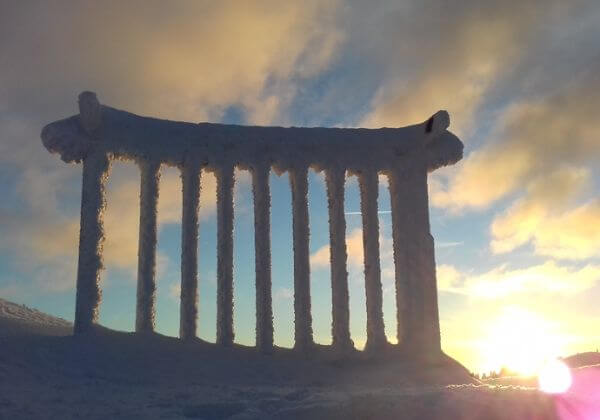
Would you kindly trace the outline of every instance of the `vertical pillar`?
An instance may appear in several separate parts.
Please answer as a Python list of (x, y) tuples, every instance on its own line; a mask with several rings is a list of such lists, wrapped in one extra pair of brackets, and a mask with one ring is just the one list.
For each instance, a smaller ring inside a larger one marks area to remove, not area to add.
[(269, 178), (270, 167), (266, 164), (259, 164), (252, 169), (254, 204), (255, 236), (256, 310), (256, 345), (259, 350), (266, 353), (271, 352), (273, 345), (273, 319), (271, 285), (271, 256), (270, 233), (270, 201)]
[(415, 226), (416, 230), (415, 234), (418, 246), (413, 249), (415, 254), (412, 259), (418, 261), (418, 270), (415, 275), (418, 279), (419, 295), (421, 299), (421, 318), (419, 319), (422, 345), (432, 354), (441, 351), (439, 316), (434, 241), (430, 231), (428, 192), (427, 180), (428, 175), (426, 163), (422, 161), (415, 174), (414, 184), (415, 209), (416, 221)]
[(94, 152), (84, 159), (83, 164), (81, 214), (80, 225), (79, 252), (77, 275), (76, 305), (74, 323), (74, 334), (78, 335), (89, 331), (93, 325), (97, 322), (101, 297), (101, 291), (99, 285), (100, 272), (103, 267), (102, 262), (102, 254), (104, 237), (103, 230), (103, 213), (106, 205), (105, 198), (105, 185), (109, 170), (110, 164), (109, 160), (105, 154), (100, 152)]
[(328, 202), (330, 238), (330, 256), (332, 291), (332, 334), (333, 346), (339, 350), (344, 351), (353, 348), (353, 343), (350, 337), (349, 324), (349, 303), (347, 263), (347, 254), (345, 238), (345, 230), (344, 199), (345, 169), (338, 167), (334, 167), (326, 169), (326, 179)]
[(396, 298), (398, 310), (398, 341), (406, 348), (419, 354), (426, 352), (436, 352), (440, 350), (440, 339), (433, 239), (430, 233), (427, 188), (427, 170), (424, 162), (416, 161), (413, 168), (403, 174), (396, 170), (389, 173), (389, 184), (391, 200), (394, 248), (394, 258), (396, 270)]
[(412, 319), (412, 285), (410, 281), (409, 272), (407, 268), (407, 254), (406, 249), (411, 239), (407, 230), (409, 223), (407, 219), (406, 202), (411, 199), (406, 190), (406, 175), (401, 173), (400, 169), (392, 169), (388, 175), (388, 185), (390, 193), (390, 199), (392, 215), (393, 254), (395, 269), (395, 280), (397, 328), (397, 340), (400, 345), (405, 346), (408, 342), (411, 331)]
[(373, 170), (365, 170), (358, 175), (361, 200), (361, 209), (363, 228), (364, 265), (367, 321), (367, 340), (365, 349), (369, 351), (380, 349), (386, 344), (382, 305), (382, 291), (379, 244), (378, 195), (378, 172)]
[(195, 339), (197, 330), (198, 272), (197, 262), (198, 254), (198, 218), (201, 172), (200, 167), (196, 164), (187, 161), (181, 172), (183, 198), (182, 209), (182, 238), (181, 261), (181, 283), (180, 306), (180, 338), (185, 339)]
[(305, 351), (313, 347), (313, 339), (310, 290), (309, 233), (308, 194), (308, 167), (293, 168), (289, 172), (292, 196), (293, 230), (294, 272), (294, 314), (295, 328), (294, 332), (295, 342), (295, 348), (300, 351)]
[(216, 342), (221, 345), (228, 346), (232, 345), (234, 340), (233, 319), (233, 205), (234, 170), (233, 165), (224, 165), (215, 170), (217, 185), (217, 305), (217, 331)]
[(141, 160), (139, 164), (141, 172), (139, 237), (138, 259), (137, 299), (136, 322), (136, 332), (154, 332), (155, 322), (156, 284), (155, 276), (157, 233), (157, 206), (159, 190), (160, 162)]

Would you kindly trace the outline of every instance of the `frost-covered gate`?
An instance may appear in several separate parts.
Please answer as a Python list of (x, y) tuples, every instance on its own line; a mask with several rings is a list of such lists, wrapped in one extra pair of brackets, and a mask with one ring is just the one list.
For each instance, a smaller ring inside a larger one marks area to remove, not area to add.
[(309, 167), (325, 173), (329, 213), (332, 304), (332, 335), (334, 348), (344, 351), (354, 348), (349, 331), (349, 308), (345, 238), (344, 187), (346, 170), (358, 176), (361, 198), (367, 319), (367, 351), (376, 351), (387, 344), (384, 328), (379, 250), (378, 199), (378, 174), (387, 174), (391, 201), (397, 313), (397, 337), (401, 347), (415, 351), (440, 349), (440, 340), (433, 238), (430, 233), (426, 174), (442, 166), (455, 163), (462, 158), (463, 145), (459, 139), (448, 131), (449, 117), (445, 111), (439, 111), (424, 123), (400, 128), (363, 129), (258, 127), (178, 122), (143, 117), (101, 105), (93, 92), (83, 92), (79, 97), (80, 114), (46, 125), (41, 136), (45, 147), (52, 153), (59, 153), (64, 162), (83, 162), (83, 182), (75, 322), (75, 334), (85, 333), (96, 323), (101, 296), (99, 276), (102, 265), (104, 190), (111, 159), (129, 159), (135, 161), (141, 169), (140, 219), (136, 325), (136, 332), (153, 332), (155, 321), (155, 274), (157, 231), (157, 205), (161, 164), (180, 167), (183, 187), (180, 329), (181, 339), (195, 338), (197, 318), (197, 274), (198, 214), (201, 168), (214, 171), (217, 181), (218, 268), (217, 273), (217, 344), (230, 345), (234, 342), (233, 317), (233, 191), (235, 166), (247, 169), (252, 173), (254, 199), (256, 294), (256, 346), (267, 353), (273, 346), (271, 273), (269, 173), (272, 168), (279, 173), (288, 172), (291, 185), (293, 220), (295, 348), (305, 352), (313, 344), (310, 289), (307, 177)]

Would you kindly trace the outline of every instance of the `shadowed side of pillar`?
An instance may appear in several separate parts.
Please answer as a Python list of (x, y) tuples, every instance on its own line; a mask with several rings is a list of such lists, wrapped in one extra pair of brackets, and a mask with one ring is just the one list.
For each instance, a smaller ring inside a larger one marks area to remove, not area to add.
[(232, 345), (234, 341), (233, 316), (233, 220), (234, 216), (233, 201), (234, 173), (233, 165), (225, 165), (216, 168), (215, 172), (217, 184), (217, 327), (216, 342), (221, 345), (228, 346)]
[(292, 197), (294, 272), (294, 320), (295, 326), (294, 331), (295, 343), (294, 348), (301, 352), (306, 352), (314, 346), (313, 337), (311, 307), (310, 284), (309, 238), (310, 232), (308, 208), (308, 170), (306, 166), (291, 169), (289, 173)]
[(409, 273), (406, 247), (411, 239), (408, 230), (409, 220), (406, 206), (406, 202), (411, 198), (406, 193), (406, 175), (397, 170), (393, 170), (388, 173), (388, 183), (392, 216), (393, 255), (395, 270), (395, 286), (397, 329), (397, 340), (399, 345), (403, 346), (410, 342), (413, 322), (413, 287)]
[(371, 170), (365, 170), (358, 174), (361, 202), (361, 209), (363, 228), (364, 267), (366, 302), (367, 324), (367, 340), (365, 349), (370, 352), (375, 352), (381, 349), (387, 342), (384, 325), (380, 260), (379, 241), (378, 196), (378, 172)]
[(138, 260), (137, 299), (136, 322), (136, 332), (153, 332), (155, 327), (156, 297), (156, 256), (157, 234), (157, 207), (159, 190), (160, 170), (160, 162), (140, 160), (139, 165), (141, 172), (139, 237)]
[(74, 335), (89, 332), (98, 319), (99, 307), (101, 300), (101, 291), (99, 285), (100, 272), (103, 268), (102, 255), (104, 237), (103, 222), (103, 214), (106, 206), (105, 195), (105, 186), (109, 171), (110, 165), (108, 157), (104, 153), (99, 152), (88, 155), (84, 160), (83, 165), (82, 194), (79, 246), (79, 253), (76, 286), (77, 284), (74, 326)]
[(271, 203), (270, 199), (269, 178), (270, 167), (265, 164), (257, 165), (251, 169), (253, 184), (255, 230), (255, 248), (256, 324), (256, 346), (262, 353), (271, 353), (273, 346), (273, 323), (271, 273), (270, 215), (270, 209)]
[(345, 169), (338, 167), (326, 168), (326, 182), (328, 202), (330, 238), (330, 254), (332, 297), (332, 341), (333, 347), (342, 352), (353, 349), (354, 345), (350, 337), (349, 320), (349, 298), (347, 264), (347, 253), (345, 237), (344, 191), (345, 183)]
[(198, 232), (199, 228), (198, 219), (201, 172), (199, 165), (188, 161), (181, 170), (182, 188), (182, 238), (181, 261), (181, 284), (180, 307), (180, 337), (185, 340), (196, 338), (198, 307)]

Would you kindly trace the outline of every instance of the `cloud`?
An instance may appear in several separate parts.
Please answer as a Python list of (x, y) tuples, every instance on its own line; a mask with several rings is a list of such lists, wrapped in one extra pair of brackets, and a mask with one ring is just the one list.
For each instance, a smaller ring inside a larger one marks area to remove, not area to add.
[(549, 173), (544, 177), (536, 178), (530, 182), (523, 197), (514, 201), (510, 207), (501, 214), (495, 217), (491, 225), (491, 231), (493, 239), (491, 243), (492, 252), (499, 253), (508, 252), (528, 242), (540, 233), (554, 225), (552, 219), (561, 216), (569, 207), (573, 198), (577, 196), (589, 182), (589, 171), (583, 169), (564, 167)]
[(181, 284), (179, 283), (174, 283), (169, 286), (169, 290), (168, 294), (170, 298), (177, 302), (179, 302), (181, 293)]
[[(347, 268), (350, 280), (355, 280), (352, 284), (362, 289), (364, 286), (364, 255), (362, 233), (362, 228), (356, 228), (346, 234), (347, 260)], [(380, 256), (381, 278), (383, 293), (384, 297), (394, 295), (395, 291), (395, 267), (393, 259), (393, 242), (391, 237), (385, 233), (387, 226), (381, 223), (379, 240), (380, 246)], [(330, 268), (330, 246), (328, 244), (321, 247), (316, 251), (310, 255), (311, 270), (321, 270)]]
[(532, 182), (539, 182), (550, 173), (564, 166), (577, 167), (592, 165), (600, 158), (600, 144), (595, 140), (600, 126), (600, 121), (595, 117), (600, 106), (600, 94), (588, 87), (600, 84), (600, 62), (592, 70), (569, 81), (557, 93), (532, 99), (524, 99), (509, 106), (498, 119), (492, 131), (490, 143), (471, 153), (451, 178), (445, 189), (439, 183), (432, 193), (433, 205), (457, 210), (468, 208), (485, 208)]
[(525, 196), (517, 200), (505, 211), (494, 218), (491, 227), (492, 239), (491, 248), (494, 253), (505, 253), (525, 244), (532, 243), (536, 254), (562, 259), (582, 260), (600, 256), (600, 201), (596, 198), (572, 208), (572, 202), (589, 183), (589, 171), (582, 169), (562, 168), (543, 178), (536, 179), (530, 183)]
[(541, 229), (534, 234), (534, 241), (536, 252), (541, 255), (546, 255), (560, 258), (577, 260), (600, 257), (600, 199), (596, 199), (583, 205), (550, 219)]
[[(239, 106), (247, 122), (267, 124), (281, 119), (300, 82), (316, 74), (329, 64), (344, 36), (337, 23), (337, 1), (280, 2), (265, 0), (246, 4), (230, 1), (209, 4), (187, 1), (167, 5), (159, 1), (126, 4), (111, 2), (101, 5), (85, 1), (74, 4), (68, 2), (17, 4), (3, 7), (0, 32), (0, 161), (13, 172), (9, 181), (18, 185), (23, 199), (11, 202), (10, 217), (13, 224), (3, 226), (0, 246), (14, 254), (21, 274), (30, 278), (33, 267), (44, 268), (47, 276), (46, 283), (62, 290), (73, 287), (79, 225), (80, 167), (66, 166), (41, 147), (39, 136), (42, 126), (51, 121), (77, 112), (76, 97), (81, 90), (96, 90), (102, 103), (158, 117), (195, 121), (220, 119), (229, 106)], [(133, 270), (136, 265), (139, 215), (139, 178), (135, 169), (122, 176), (113, 171), (105, 221), (106, 234), (105, 261), (107, 265)], [(163, 175), (159, 205), (159, 223), (174, 223), (180, 220), (181, 196), (178, 175), (168, 172)], [(204, 174), (200, 219), (214, 212), (214, 176)], [(64, 266), (70, 267), (68, 277)]]
[[(64, 187), (72, 175), (73, 166), (42, 174), (34, 167), (25, 171), (18, 188), (22, 198), (26, 201), (27, 209), (22, 212), (0, 212), (2, 238), (0, 248), (17, 255), (14, 264), (42, 290), (53, 292), (71, 290), (75, 285), (79, 231), (79, 219), (78, 204), (80, 191)], [(107, 187), (107, 208), (104, 219), (105, 239), (103, 256), (105, 266), (126, 270), (132, 279), (136, 276), (139, 228), (139, 170), (131, 163), (115, 163)], [(159, 187), (158, 218), (159, 228), (171, 223), (181, 223), (181, 182), (178, 170), (163, 170)], [(213, 215), (216, 207), (216, 180), (212, 173), (204, 171), (201, 180), (201, 201), (199, 219), (203, 220)], [(159, 253), (157, 259), (159, 277), (166, 272), (169, 262), (167, 256)], [(65, 193), (77, 196), (68, 210), (64, 209), (62, 198)], [(238, 183), (245, 184), (248, 177), (241, 177)]]
[(554, 261), (550, 260), (544, 263), (520, 269), (509, 269), (506, 264), (479, 275), (465, 276), (462, 281), (462, 288), (465, 293), (474, 298), (499, 299), (512, 295), (523, 294), (536, 295), (541, 294), (574, 295), (591, 288), (600, 281), (600, 266), (591, 264), (586, 265), (580, 268), (569, 265), (559, 265)]
[(553, 260), (549, 260), (543, 263), (522, 268), (510, 269), (506, 263), (481, 274), (475, 274), (468, 272), (464, 272), (449, 264), (442, 264), (437, 267), (438, 288), (440, 291), (451, 292), (465, 295), (475, 300), (501, 300), (507, 298), (514, 302), (519, 296), (557, 296), (576, 295), (593, 287), (600, 283), (600, 265), (590, 264), (583, 266), (560, 264)]
[(436, 274), (437, 280), (438, 290), (443, 291), (448, 291), (452, 292), (458, 290), (460, 290), (459, 287), (462, 281), (462, 275), (454, 266), (447, 264), (441, 264), (436, 267)]
[[(336, 1), (279, 2), (264, 0), (250, 3), (225, 1), (208, 5), (192, 1), (185, 1), (169, 5), (159, 1), (123, 3), (110, 2), (101, 6), (93, 2), (17, 5), (3, 8), (2, 48), (4, 60), (0, 80), (4, 96), (19, 100), (10, 106), (30, 108), (31, 104), (75, 102), (77, 90), (95, 89), (105, 103), (159, 116), (190, 120), (218, 118), (229, 105), (240, 104), (246, 110), (249, 121), (267, 123), (274, 119), (282, 106), (295, 89), (292, 79), (310, 77), (328, 64), (343, 36), (336, 23)], [(21, 80), (28, 80), (28, 86), (24, 87)]]
[(284, 287), (279, 287), (274, 291), (273, 295), (273, 299), (277, 301), (278, 300), (288, 300), (292, 299), (294, 295), (292, 289)]
[(404, 125), (422, 121), (440, 109), (448, 109), (453, 117), (452, 128), (462, 135), (473, 126), (473, 115), (485, 99), (485, 94), (496, 85), (498, 79), (520, 60), (527, 50), (522, 46), (534, 43), (539, 36), (539, 28), (553, 23), (567, 8), (559, 2), (548, 2), (542, 9), (536, 1), (526, 1), (520, 4), (519, 13), (515, 14), (512, 6), (492, 1), (464, 2), (457, 4), (446, 4), (435, 1), (388, 3), (381, 8), (365, 12), (377, 20), (375, 29), (369, 28), (368, 35), (372, 38), (367, 45), (373, 48), (374, 61), (384, 68), (381, 84), (371, 103), (371, 110), (364, 118), (362, 124), (375, 127)]
[[(354, 268), (362, 269), (363, 265), (363, 252), (362, 229), (355, 229), (346, 235), (346, 246), (348, 258), (348, 265)], [(310, 255), (310, 260), (311, 268), (317, 269), (328, 268), (330, 265), (330, 247), (328, 243), (317, 250), (317, 251)]]

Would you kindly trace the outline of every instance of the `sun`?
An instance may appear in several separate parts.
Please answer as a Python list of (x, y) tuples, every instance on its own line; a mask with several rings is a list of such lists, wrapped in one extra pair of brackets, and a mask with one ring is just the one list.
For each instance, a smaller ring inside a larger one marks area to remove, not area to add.
[(538, 385), (540, 390), (547, 393), (557, 394), (566, 392), (571, 387), (572, 381), (572, 376), (570, 370), (566, 364), (560, 360), (554, 360), (545, 364), (538, 373)]
[(566, 340), (564, 336), (558, 333), (555, 324), (534, 313), (520, 307), (511, 306), (502, 308), (499, 316), (489, 324), (487, 331), (487, 335), (481, 342), (481, 353), (484, 361), (483, 366), (483, 371), (497, 371), (504, 368), (511, 372), (521, 376), (534, 376), (541, 372), (542, 367), (548, 363), (557, 359), (563, 351)]

